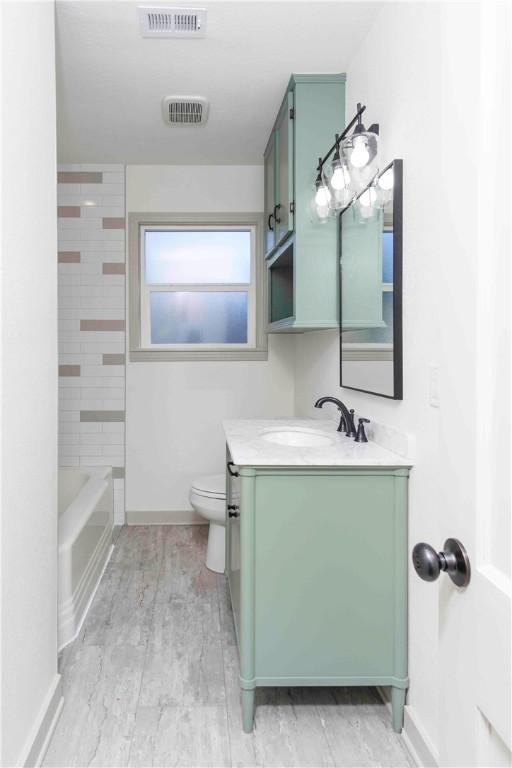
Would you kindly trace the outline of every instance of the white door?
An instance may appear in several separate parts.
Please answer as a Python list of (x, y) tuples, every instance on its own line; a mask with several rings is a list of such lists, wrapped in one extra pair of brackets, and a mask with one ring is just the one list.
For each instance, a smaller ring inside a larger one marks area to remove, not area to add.
[[(450, 412), (443, 413), (444, 439), (453, 442), (453, 451), (464, 451), (467, 458), (467, 473), (457, 472), (457, 461), (453, 461), (452, 482), (459, 485), (444, 509), (439, 542), (430, 542), (441, 550), (446, 537), (457, 537), (466, 547), (471, 559), (471, 581), (465, 590), (455, 586), (447, 575), (441, 574), (439, 588), (439, 765), (444, 766), (507, 766), (511, 764), (512, 675), (511, 670), (511, 522), (510, 464), (511, 340), (511, 200), (510, 41), (512, 37), (510, 4), (488, 0), (476, 7), (478, 47), (469, 42), (463, 58), (469, 64), (469, 83), (461, 75), (463, 63), (447, 59), (445, 75), (448, 84), (451, 113), (457, 115), (450, 127), (461, 141), (475, 142), (475, 161), (471, 169), (458, 169), (468, 206), (475, 205), (477, 239), (476, 258), (464, 267), (475, 271), (474, 317), (468, 318), (467, 327), (477, 340), (472, 380), (461, 376), (459, 396), (474, 405), (466, 413), (451, 402)], [(457, 446), (457, 422), (463, 418), (474, 424), (474, 446)], [(446, 10), (446, 35), (465, 36), (460, 28), (449, 29), (460, 18)], [(474, 91), (474, 112), (467, 115), (467, 88)], [(472, 64), (477, 59), (480, 82), (474, 82)], [(458, 231), (459, 242), (466, 234)], [(475, 253), (468, 244), (468, 254)]]

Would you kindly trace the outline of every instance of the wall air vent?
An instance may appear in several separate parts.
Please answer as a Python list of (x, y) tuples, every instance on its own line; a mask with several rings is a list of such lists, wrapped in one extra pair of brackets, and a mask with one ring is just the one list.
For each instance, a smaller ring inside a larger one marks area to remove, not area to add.
[(203, 97), (189, 96), (167, 96), (162, 101), (162, 109), (164, 122), (168, 125), (203, 125), (207, 120), (209, 105), (207, 100)]
[(207, 11), (203, 8), (163, 7), (153, 7), (139, 6), (137, 9), (142, 37), (175, 38), (204, 37), (206, 30)]

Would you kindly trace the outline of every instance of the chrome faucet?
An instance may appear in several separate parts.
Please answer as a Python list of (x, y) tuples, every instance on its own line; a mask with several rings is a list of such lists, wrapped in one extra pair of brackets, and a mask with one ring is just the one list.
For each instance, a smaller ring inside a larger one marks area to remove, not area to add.
[(315, 404), (315, 408), (321, 408), (327, 402), (335, 404), (342, 415), (341, 416), (337, 431), (344, 431), (348, 437), (355, 437), (356, 433), (353, 416), (354, 412), (354, 409), (348, 410), (344, 403), (336, 398), (327, 396), (318, 399)]

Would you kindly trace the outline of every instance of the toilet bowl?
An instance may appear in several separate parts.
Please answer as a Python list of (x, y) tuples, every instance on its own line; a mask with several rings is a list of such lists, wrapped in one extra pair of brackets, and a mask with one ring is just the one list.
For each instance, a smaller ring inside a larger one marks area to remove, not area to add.
[(189, 497), (190, 503), (196, 512), (209, 521), (209, 531), (206, 562), (206, 566), (211, 570), (218, 573), (224, 573), (225, 567), (226, 481), (224, 474), (200, 477), (194, 480), (191, 487)]

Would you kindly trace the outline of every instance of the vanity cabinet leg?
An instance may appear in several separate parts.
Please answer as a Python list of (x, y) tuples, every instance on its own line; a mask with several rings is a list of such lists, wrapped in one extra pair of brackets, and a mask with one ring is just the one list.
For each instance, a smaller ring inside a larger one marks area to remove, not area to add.
[(395, 687), (391, 687), (392, 720), (393, 730), (397, 733), (401, 733), (403, 725), (405, 701), (406, 695), (406, 689)]
[(255, 693), (255, 689), (249, 690), (241, 689), (242, 717), (244, 733), (251, 733), (253, 729)]

